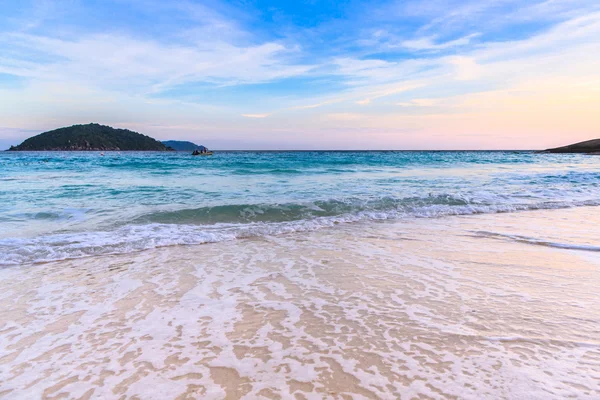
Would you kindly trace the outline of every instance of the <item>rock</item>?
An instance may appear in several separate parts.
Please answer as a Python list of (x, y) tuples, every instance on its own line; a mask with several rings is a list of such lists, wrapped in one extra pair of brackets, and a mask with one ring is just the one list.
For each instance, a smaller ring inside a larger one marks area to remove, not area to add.
[(596, 155), (600, 155), (600, 139), (593, 139), (595, 140), (590, 140), (573, 144), (566, 146), (544, 150), (542, 153), (576, 153)]

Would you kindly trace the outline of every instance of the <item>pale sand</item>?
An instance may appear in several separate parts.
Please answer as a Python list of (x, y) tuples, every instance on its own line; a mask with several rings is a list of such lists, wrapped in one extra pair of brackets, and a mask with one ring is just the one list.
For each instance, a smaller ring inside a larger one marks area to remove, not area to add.
[[(600, 208), (590, 208), (349, 225), (317, 232), (186, 247), (171, 247), (125, 255), (100, 257), (0, 269), (0, 399), (58, 398), (227, 399), (241, 398), (340, 399), (394, 398), (527, 399), (600, 399), (600, 252), (595, 251), (600, 235)], [(548, 247), (562, 244), (578, 245), (588, 251)]]

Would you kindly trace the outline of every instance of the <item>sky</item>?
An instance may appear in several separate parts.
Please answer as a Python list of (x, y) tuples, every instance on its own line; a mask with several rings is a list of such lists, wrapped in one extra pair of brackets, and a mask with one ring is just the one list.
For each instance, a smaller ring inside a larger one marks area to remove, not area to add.
[(0, 148), (5, 148), (41, 132), (69, 125), (94, 122), (134, 130), (162, 140), (191, 140), (215, 149), (540, 149), (600, 137), (600, 0), (329, 1), (311, 0), (282, 1), (250, 0), (219, 1), (89, 0), (0, 0)]

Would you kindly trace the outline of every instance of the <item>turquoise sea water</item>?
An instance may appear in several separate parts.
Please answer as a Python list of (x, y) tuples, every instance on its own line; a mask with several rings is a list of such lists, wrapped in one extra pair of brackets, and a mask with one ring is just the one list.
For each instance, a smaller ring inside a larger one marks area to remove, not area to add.
[(528, 152), (219, 152), (211, 157), (193, 157), (187, 153), (114, 153), (22, 152), (16, 153), (0, 152), (0, 266), (106, 254), (125, 253), (161, 246), (215, 242), (247, 237), (316, 230), (340, 224), (371, 220), (422, 218), (442, 218), (449, 215), (504, 212), (600, 205), (600, 157), (577, 155), (551, 155)]

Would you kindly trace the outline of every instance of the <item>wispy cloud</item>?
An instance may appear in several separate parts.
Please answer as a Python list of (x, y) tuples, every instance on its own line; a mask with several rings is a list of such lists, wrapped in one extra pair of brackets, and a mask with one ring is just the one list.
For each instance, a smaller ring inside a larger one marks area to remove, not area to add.
[(242, 114), (243, 117), (250, 118), (260, 119), (269, 117), (271, 114), (264, 113), (262, 114)]
[(326, 115), (326, 118), (330, 120), (337, 121), (356, 121), (362, 119), (366, 117), (364, 114), (354, 113), (331, 113)]
[(356, 101), (356, 104), (362, 105), (366, 105), (377, 99), (390, 96), (422, 87), (423, 87), (423, 83), (409, 83), (407, 84), (403, 84), (396, 86), (389, 86), (384, 88), (384, 89), (373, 92), (363, 99)]
[(431, 107), (436, 105), (440, 103), (441, 102), (437, 99), (413, 99), (408, 101), (396, 103), (396, 105), (404, 107)]
[[(0, 57), (0, 71), (20, 76), (42, 80), (73, 80), (84, 81), (92, 85), (97, 82), (103, 85), (123, 85), (143, 87), (145, 91), (155, 92), (188, 82), (206, 82), (223, 85), (260, 83), (304, 74), (311, 69), (311, 65), (289, 64), (285, 62), (285, 54), (295, 50), (273, 42), (245, 47), (240, 47), (225, 43), (213, 43), (209, 48), (190, 45), (165, 45), (154, 41), (137, 39), (127, 36), (112, 34), (93, 35), (71, 40), (24, 34), (6, 35), (3, 45), (23, 52), (10, 57)], [(37, 63), (30, 61), (32, 54), (45, 61)]]
[(340, 98), (336, 99), (328, 100), (312, 104), (297, 106), (290, 107), (289, 110), (302, 110), (313, 109), (325, 106), (342, 102), (346, 100), (345, 98)]
[(478, 33), (474, 33), (462, 37), (457, 39), (451, 40), (444, 42), (436, 42), (438, 37), (435, 35), (427, 37), (423, 37), (418, 39), (406, 40), (402, 42), (399, 46), (415, 50), (443, 50), (455, 47), (464, 46), (470, 44), (472, 39), (480, 35)]

